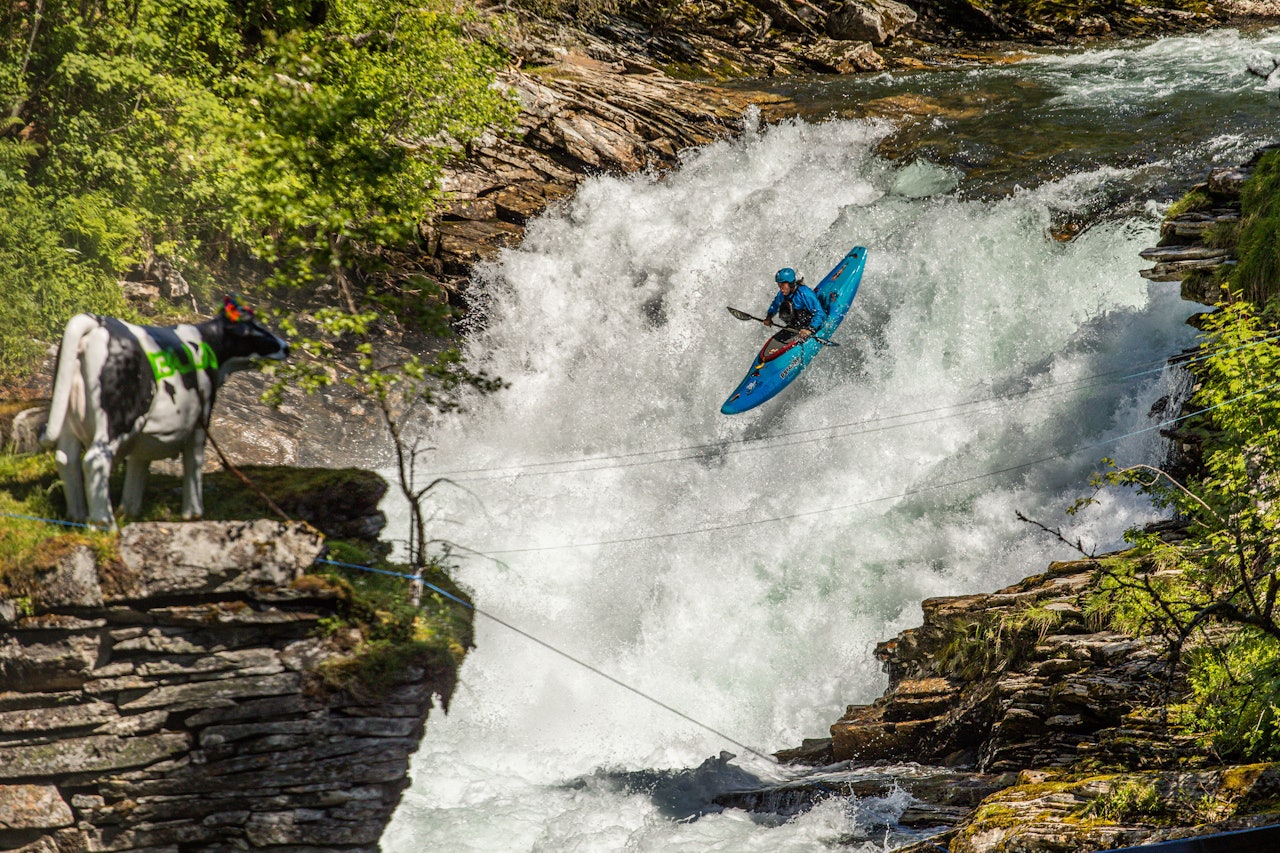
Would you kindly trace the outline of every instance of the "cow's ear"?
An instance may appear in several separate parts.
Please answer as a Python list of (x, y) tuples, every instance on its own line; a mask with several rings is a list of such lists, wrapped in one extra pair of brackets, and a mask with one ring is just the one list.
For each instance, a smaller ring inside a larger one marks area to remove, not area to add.
[(225, 296), (222, 311), (222, 316), (232, 323), (236, 323), (247, 320), (252, 319), (254, 311), (251, 307), (242, 303), (238, 295), (231, 294)]

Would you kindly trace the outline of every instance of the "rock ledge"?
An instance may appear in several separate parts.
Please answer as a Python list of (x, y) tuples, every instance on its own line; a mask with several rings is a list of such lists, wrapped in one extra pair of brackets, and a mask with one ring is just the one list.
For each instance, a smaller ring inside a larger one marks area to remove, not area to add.
[(361, 699), (326, 691), (314, 675), (315, 665), (338, 652), (313, 629), (336, 612), (337, 592), (321, 584), (297, 583), (324, 548), (319, 534), (307, 525), (257, 521), (232, 523), (136, 524), (124, 529), (115, 565), (100, 569), (87, 548), (71, 552), (45, 580), (39, 600), (0, 604), (0, 849), (35, 852), (254, 849), (374, 851), (408, 780), (408, 757), (416, 751), (434, 695), (450, 697), (454, 672), (410, 672), (381, 699)]

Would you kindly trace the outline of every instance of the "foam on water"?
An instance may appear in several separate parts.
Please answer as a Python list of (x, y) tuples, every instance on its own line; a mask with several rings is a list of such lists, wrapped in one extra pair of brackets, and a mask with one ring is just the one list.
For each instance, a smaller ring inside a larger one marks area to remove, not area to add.
[[(997, 589), (1073, 553), (1015, 516), (1019, 510), (1100, 548), (1116, 546), (1125, 527), (1155, 517), (1141, 500), (1119, 493), (1074, 521), (1063, 514), (1101, 458), (1158, 463), (1161, 443), (1152, 427), (1147, 411), (1171, 389), (1160, 372), (1109, 384), (1089, 377), (1145, 370), (1192, 339), (1175, 285), (1148, 285), (1137, 253), (1156, 239), (1154, 215), (1100, 224), (1067, 244), (1048, 236), (1052, 212), (1085, 204), (1123, 169), (1080, 174), (996, 201), (963, 200), (946, 170), (883, 161), (874, 150), (889, 128), (858, 120), (748, 127), (741, 137), (692, 152), (666, 177), (592, 178), (563, 209), (533, 222), (523, 245), (479, 273), (483, 321), (470, 339), (471, 358), (512, 385), (436, 428), (437, 465), (467, 487), (439, 492), (440, 534), (492, 557), (466, 559), (455, 574), (481, 607), (744, 744), (765, 753), (823, 735), (847, 704), (871, 702), (886, 686), (872, 647), (918, 621), (923, 597)], [(865, 833), (868, 814), (834, 800), (786, 823), (731, 810), (696, 816), (633, 775), (695, 768), (725, 748), (741, 758), (711, 765), (683, 788), (682, 801), (710, 802), (708, 792), (782, 774), (742, 749), (489, 621), (477, 617), (477, 640), (448, 715), (433, 713), (405, 800), (383, 842), (387, 851), (811, 850)], [(870, 249), (863, 285), (836, 340), (788, 390), (762, 408), (731, 418), (718, 411), (767, 334), (758, 324), (735, 321), (724, 305), (763, 315), (779, 266), (794, 266), (813, 284), (855, 244)]]

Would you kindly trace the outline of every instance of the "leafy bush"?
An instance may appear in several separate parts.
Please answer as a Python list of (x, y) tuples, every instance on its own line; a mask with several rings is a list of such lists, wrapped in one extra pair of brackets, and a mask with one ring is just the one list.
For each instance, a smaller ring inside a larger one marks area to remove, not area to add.
[(440, 0), (309, 0), (288, 4), (155, 0), (140, 4), (89, 4), (44, 0), (37, 16), (23, 3), (0, 9), (0, 98), (10, 119), (0, 124), (0, 316), (0, 376), (22, 373), (30, 362), (29, 338), (48, 340), (73, 312), (88, 309), (117, 314), (124, 310), (114, 282), (153, 257), (176, 259), (190, 281), (233, 277), (241, 269), (299, 288), (337, 282), (352, 309), (360, 286), (377, 284), (380, 250), (413, 244), (417, 227), (440, 204), (440, 172), (476, 135), (514, 119), (514, 101), (494, 80), (504, 57), (484, 41), (487, 29), (475, 14)]
[(1135, 633), (1164, 634), (1176, 659), (1186, 652), (1189, 693), (1175, 709), (1177, 721), (1225, 756), (1280, 758), (1280, 730), (1275, 722), (1280, 699), (1280, 509), (1280, 476), (1277, 471), (1280, 431), (1280, 395), (1276, 395), (1280, 348), (1272, 327), (1249, 302), (1239, 301), (1219, 306), (1205, 321), (1205, 333), (1194, 369), (1199, 383), (1191, 404), (1205, 412), (1186, 428), (1200, 445), (1199, 472), (1184, 485), (1146, 465), (1111, 473), (1108, 481), (1139, 486), (1186, 521), (1187, 539), (1170, 542), (1153, 533), (1130, 532), (1134, 551), (1124, 559), (1110, 561), (1102, 575), (1101, 588), (1089, 608), (1108, 612), (1118, 626)]
[(55, 215), (55, 206), (34, 189), (17, 183), (0, 184), (0, 250), (0, 376), (20, 374), (41, 354), (45, 345), (58, 342), (67, 319), (78, 312), (92, 310), (128, 316), (120, 292), (113, 278), (99, 265), (93, 254), (75, 250), (76, 223), (60, 222)]

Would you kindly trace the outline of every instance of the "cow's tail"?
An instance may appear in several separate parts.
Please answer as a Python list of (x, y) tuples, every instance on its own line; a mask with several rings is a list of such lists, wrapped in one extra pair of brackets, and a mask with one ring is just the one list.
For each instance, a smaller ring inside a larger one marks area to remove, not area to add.
[(55, 370), (55, 378), (48, 421), (40, 441), (46, 448), (56, 444), (61, 433), (69, 405), (75, 374), (79, 367), (78, 351), (81, 339), (100, 325), (99, 318), (90, 314), (78, 314), (68, 322), (58, 353)]

